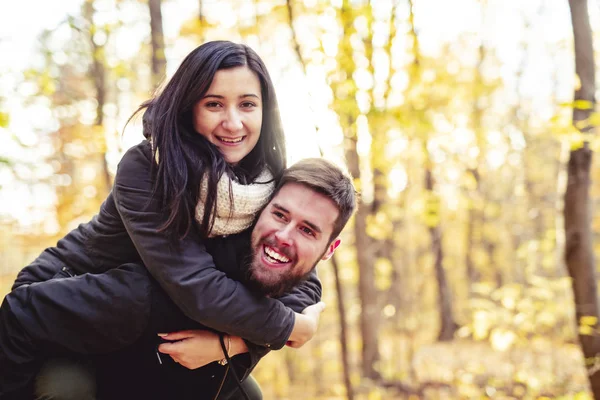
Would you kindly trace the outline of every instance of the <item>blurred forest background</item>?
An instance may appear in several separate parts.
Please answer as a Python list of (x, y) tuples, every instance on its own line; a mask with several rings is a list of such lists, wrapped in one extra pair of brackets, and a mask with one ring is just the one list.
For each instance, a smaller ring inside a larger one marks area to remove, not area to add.
[[(139, 119), (123, 130), (126, 119), (178, 65), (183, 56), (205, 40), (224, 39), (248, 43), (265, 59), (277, 89), (292, 161), (317, 154), (346, 164), (362, 193), (361, 208), (344, 234), (344, 243), (333, 260), (320, 266), (326, 307), (317, 337), (301, 349), (275, 352), (262, 361), (255, 373), (267, 399), (583, 399), (600, 398), (600, 344), (598, 340), (598, 307), (594, 258), (600, 254), (600, 219), (590, 211), (600, 206), (599, 173), (590, 155), (600, 144), (596, 138), (594, 40), (600, 33), (600, 2), (569, 0), (82, 0), (53, 26), (38, 33), (35, 50), (25, 66), (10, 64), (10, 52), (1, 52), (0, 87), (0, 296), (8, 291), (16, 272), (68, 231), (95, 214), (110, 189), (117, 162), (126, 149), (141, 139)], [(19, 30), (0, 37), (0, 48), (18, 40)], [(35, 21), (22, 20), (21, 31), (35, 29)]]

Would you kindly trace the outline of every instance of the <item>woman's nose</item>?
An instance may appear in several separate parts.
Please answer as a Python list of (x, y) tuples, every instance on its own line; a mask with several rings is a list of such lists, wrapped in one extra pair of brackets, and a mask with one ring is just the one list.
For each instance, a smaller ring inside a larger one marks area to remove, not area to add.
[(241, 130), (243, 126), (242, 119), (237, 111), (229, 111), (225, 116), (225, 118), (222, 123), (223, 128), (231, 132), (235, 132)]

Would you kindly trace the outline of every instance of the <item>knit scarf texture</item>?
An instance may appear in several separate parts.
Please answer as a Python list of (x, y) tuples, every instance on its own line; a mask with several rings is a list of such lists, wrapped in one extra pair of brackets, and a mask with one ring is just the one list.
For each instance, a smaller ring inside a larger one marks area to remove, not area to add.
[[(233, 179), (227, 174), (223, 174), (217, 184), (216, 214), (213, 226), (208, 236), (213, 237), (239, 233), (251, 226), (257, 213), (266, 205), (275, 188), (274, 177), (266, 167), (251, 184), (243, 185)], [(198, 222), (202, 223), (208, 187), (208, 181), (206, 173), (201, 181), (200, 196), (196, 209), (195, 217)], [(159, 152), (156, 148), (155, 163), (159, 164)]]
[[(209, 233), (209, 237), (228, 235), (238, 233), (250, 227), (254, 220), (256, 215), (268, 201), (275, 188), (273, 177), (269, 170), (265, 168), (253, 183), (243, 185), (233, 179), (227, 174), (223, 174), (217, 184), (216, 214), (213, 227)], [(196, 209), (196, 220), (201, 224), (204, 213), (208, 186), (208, 180), (205, 174), (201, 183), (200, 196)]]

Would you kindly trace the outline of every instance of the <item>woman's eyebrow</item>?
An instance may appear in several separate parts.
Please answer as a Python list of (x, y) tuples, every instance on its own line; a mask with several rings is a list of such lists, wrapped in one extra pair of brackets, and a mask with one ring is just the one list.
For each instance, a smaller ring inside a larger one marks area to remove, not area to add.
[[(213, 98), (224, 99), (225, 97), (221, 95), (213, 94), (206, 94), (202, 97), (205, 98)], [(243, 94), (239, 96), (239, 98), (252, 97), (259, 99), (261, 98), (258, 95), (250, 93), (246, 94)]]

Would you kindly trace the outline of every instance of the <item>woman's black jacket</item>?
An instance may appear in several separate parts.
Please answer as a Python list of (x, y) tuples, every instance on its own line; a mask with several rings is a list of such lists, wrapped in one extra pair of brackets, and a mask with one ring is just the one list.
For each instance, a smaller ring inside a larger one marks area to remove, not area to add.
[(26, 285), (51, 279), (65, 267), (77, 275), (87, 273), (101, 273), (128, 263), (143, 263), (152, 277), (167, 294), (174, 303), (188, 318), (215, 330), (242, 337), (252, 343), (272, 349), (278, 349), (284, 346), (294, 325), (294, 312), (288, 305), (299, 311), (304, 307), (319, 301), (321, 294), (321, 285), (315, 273), (295, 290), (294, 294), (279, 300), (258, 296), (217, 268), (206, 248), (206, 242), (193, 230), (175, 246), (165, 233), (156, 232), (167, 217), (156, 200), (152, 198), (151, 147), (149, 141), (145, 140), (127, 151), (119, 164), (113, 188), (97, 215), (89, 222), (80, 225), (58, 242), (57, 246), (47, 249), (35, 260), (18, 274), (13, 289)]

